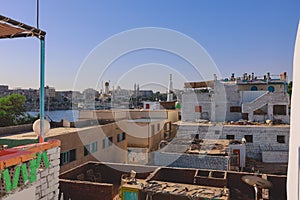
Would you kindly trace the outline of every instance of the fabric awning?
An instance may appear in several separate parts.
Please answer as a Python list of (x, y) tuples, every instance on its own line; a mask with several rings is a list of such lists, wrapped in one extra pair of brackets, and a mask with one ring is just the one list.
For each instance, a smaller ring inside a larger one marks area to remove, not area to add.
[(39, 37), (37, 38), (42, 39), (45, 37), (46, 33), (46, 32), (41, 30), (25, 24), (14, 20), (4, 16), (0, 15), (0, 39), (5, 38), (27, 37)]

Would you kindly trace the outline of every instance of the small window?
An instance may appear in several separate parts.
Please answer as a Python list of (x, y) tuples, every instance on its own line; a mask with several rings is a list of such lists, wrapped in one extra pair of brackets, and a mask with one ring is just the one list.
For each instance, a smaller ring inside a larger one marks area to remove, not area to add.
[(257, 86), (252, 86), (251, 89), (251, 91), (257, 91), (258, 90)]
[(215, 134), (217, 135), (220, 134), (220, 130), (215, 130)]
[(274, 105), (273, 108), (273, 115), (286, 115), (286, 105)]
[(150, 109), (150, 104), (147, 103), (146, 105), (146, 109)]
[(72, 149), (72, 150), (64, 152), (60, 154), (60, 165), (64, 165), (76, 160), (76, 149)]
[(269, 92), (274, 92), (275, 90), (276, 89), (272, 86), (269, 86), (268, 89)]
[(98, 151), (98, 142), (93, 142), (91, 145), (91, 153), (94, 153)]
[(247, 143), (253, 143), (253, 135), (245, 135), (244, 138), (245, 138)]
[(98, 142), (94, 142), (89, 144), (88, 144), (84, 146), (84, 156), (88, 155), (88, 154), (97, 152), (98, 150)]
[(106, 138), (102, 140), (102, 148), (104, 149), (111, 146), (113, 142), (113, 137), (112, 136), (107, 138)]
[(88, 144), (89, 145), (84, 145), (84, 156), (85, 156), (89, 155), (90, 151), (90, 145)]
[(202, 112), (202, 106), (195, 106), (195, 112)]
[(235, 139), (235, 136), (233, 135), (226, 135), (226, 139), (233, 140)]
[(239, 106), (231, 106), (230, 108), (230, 112), (239, 112), (240, 114), (241, 110), (241, 107)]
[(199, 134), (191, 134), (191, 139), (199, 139)]
[(277, 135), (277, 142), (280, 143), (285, 143), (285, 136), (283, 135)]
[(123, 133), (119, 133), (117, 137), (117, 142), (120, 142), (126, 139), (124, 138), (126, 137), (125, 134), (125, 132), (121, 132)]
[(160, 130), (160, 124), (158, 122), (157, 127), (157, 132), (161, 131)]
[(70, 151), (70, 162), (77, 160), (76, 159), (76, 149), (74, 149)]

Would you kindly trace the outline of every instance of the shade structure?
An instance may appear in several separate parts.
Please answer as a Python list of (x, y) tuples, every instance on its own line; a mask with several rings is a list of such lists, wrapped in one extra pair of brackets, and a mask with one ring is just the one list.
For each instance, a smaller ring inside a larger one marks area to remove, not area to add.
[(0, 15), (0, 39), (4, 38), (8, 38), (27, 37), (37, 37), (40, 39), (44, 39), (46, 32), (41, 30), (25, 24), (4, 16)]
[[(4, 16), (0, 15), (0, 39), (20, 38), (21, 37), (36, 37), (41, 40), (40, 41), (40, 119), (44, 119), (45, 114), (44, 113), (44, 93), (45, 61), (45, 38), (46, 32), (39, 29), (25, 24)], [(40, 142), (43, 142), (44, 138), (44, 120), (41, 120), (40, 129), (41, 136), (40, 137)]]

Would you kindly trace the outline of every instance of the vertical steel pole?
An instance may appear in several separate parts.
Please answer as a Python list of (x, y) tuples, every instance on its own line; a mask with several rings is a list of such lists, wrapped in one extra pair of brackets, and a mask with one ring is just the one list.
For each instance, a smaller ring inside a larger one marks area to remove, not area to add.
[(44, 141), (44, 119), (45, 113), (44, 104), (45, 106), (44, 99), (44, 93), (45, 71), (45, 42), (44, 38), (41, 38), (40, 41), (40, 135), (41, 133), (39, 140), (40, 143)]

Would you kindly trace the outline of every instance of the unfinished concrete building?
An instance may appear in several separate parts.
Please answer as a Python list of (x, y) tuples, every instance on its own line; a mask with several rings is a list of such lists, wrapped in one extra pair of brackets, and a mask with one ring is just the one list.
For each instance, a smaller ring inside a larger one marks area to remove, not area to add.
[(235, 77), (233, 73), (230, 78), (219, 80), (215, 77), (215, 80), (202, 82), (191, 82), (185, 83), (185, 91), (182, 97), (182, 121), (198, 121), (205, 120), (218, 122), (231, 121), (237, 121), (243, 119), (249, 121), (264, 122), (267, 120), (271, 120), (278, 123), (289, 123), (289, 114), (288, 107), (290, 102), (288, 93), (287, 92), (287, 77), (285, 72), (279, 76), (271, 75), (268, 73), (263, 77), (256, 77), (253, 72), (249, 77), (246, 73), (241, 77)]
[[(254, 125), (237, 125), (218, 123), (211, 123), (211, 124), (195, 122), (181, 122), (183, 121), (175, 123), (177, 126), (177, 132), (176, 136), (168, 146), (165, 151), (169, 149), (178, 153), (181, 151), (176, 142), (174, 147), (173, 141), (188, 141), (188, 144), (191, 144), (193, 138), (196, 136), (202, 139), (225, 140), (223, 139), (242, 141), (244, 137), (245, 143), (245, 152), (247, 160), (252, 159), (266, 163), (273, 163), (279, 166), (286, 166), (276, 173), (282, 174), (286, 174), (286, 170), (288, 159), (290, 129), (290, 125), (273, 125), (271, 126), (266, 124)], [(218, 164), (222, 163), (222, 157), (219, 157)], [(247, 167), (246, 171), (250, 170), (249, 168), (250, 163), (246, 163)], [(275, 171), (271, 173), (275, 173)]]

